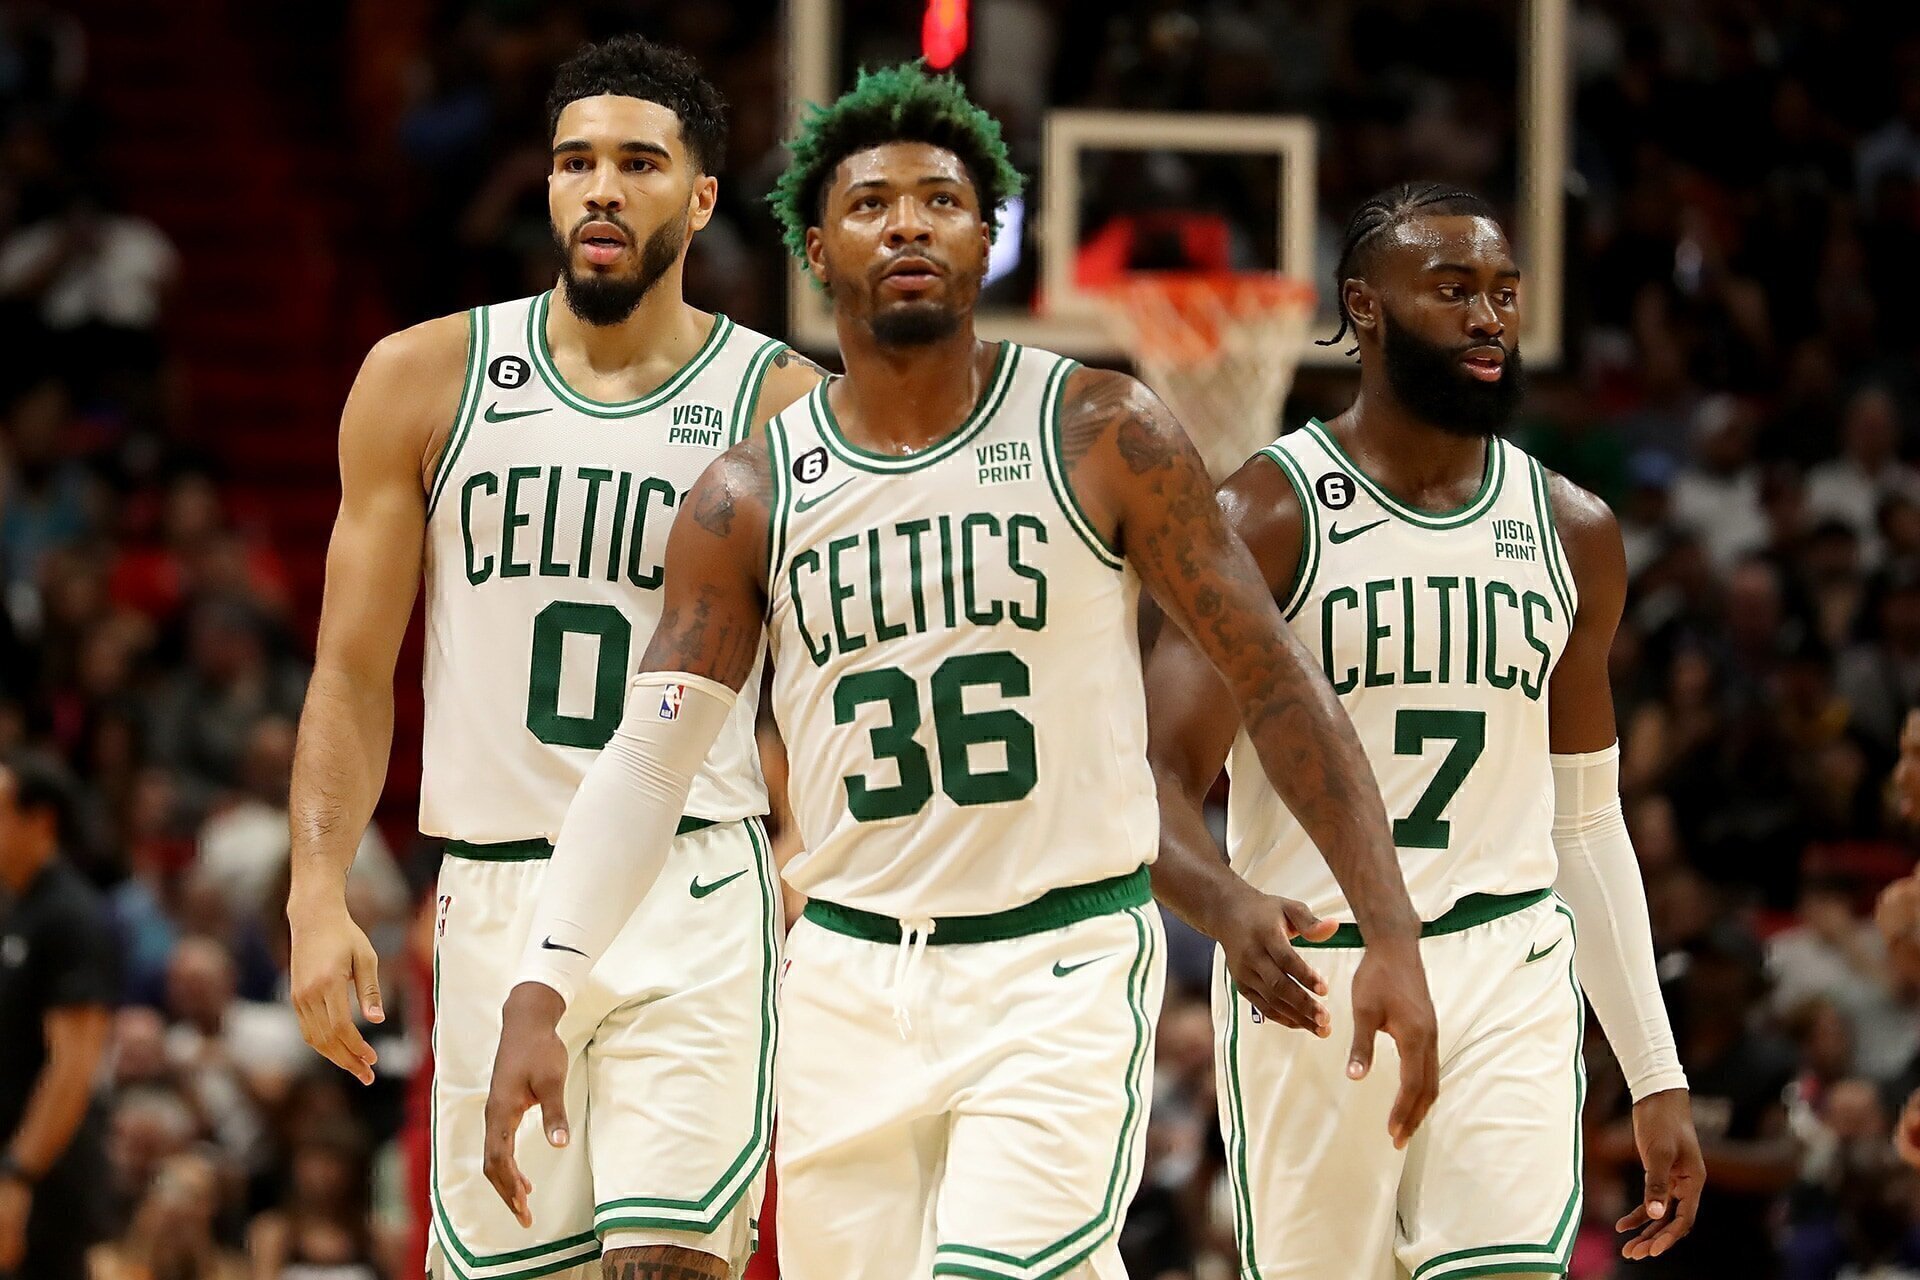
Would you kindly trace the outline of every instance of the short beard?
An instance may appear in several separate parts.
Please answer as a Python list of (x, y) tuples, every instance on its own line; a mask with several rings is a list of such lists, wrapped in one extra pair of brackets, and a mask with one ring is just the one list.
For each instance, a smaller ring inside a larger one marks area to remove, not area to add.
[(1502, 435), (1510, 427), (1524, 392), (1524, 371), (1518, 346), (1506, 346), (1502, 377), (1490, 384), (1470, 377), (1461, 367), (1460, 357), (1472, 347), (1497, 344), (1471, 343), (1449, 348), (1427, 342), (1385, 312), (1382, 350), (1388, 381), (1399, 401), (1419, 420), (1456, 436), (1480, 438)]
[(926, 346), (950, 337), (960, 329), (961, 313), (932, 303), (915, 303), (895, 307), (875, 314), (871, 319), (870, 328), (876, 343), (883, 347), (896, 348)]
[(553, 242), (560, 260), (564, 296), (570, 311), (584, 323), (598, 328), (622, 324), (679, 258), (686, 242), (686, 226), (680, 219), (669, 219), (652, 233), (642, 247), (638, 271), (630, 276), (575, 272), (569, 242), (553, 231)]

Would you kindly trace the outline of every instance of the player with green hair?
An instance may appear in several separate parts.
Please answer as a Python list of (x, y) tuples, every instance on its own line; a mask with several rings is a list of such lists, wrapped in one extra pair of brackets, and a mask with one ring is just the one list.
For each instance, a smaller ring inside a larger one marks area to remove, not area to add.
[[(1134, 379), (974, 333), (997, 207), (1019, 186), (993, 121), (952, 81), (911, 66), (864, 74), (850, 94), (804, 121), (773, 205), (831, 303), (846, 370), (721, 457), (684, 501), (667, 550), (664, 616), (630, 689), (624, 722), (578, 790), (535, 913), (543, 963), (577, 970), (601, 953), (628, 887), (659, 875), (686, 789), (765, 639), (775, 668), (773, 707), (792, 760), (788, 792), (804, 847), (783, 872), (809, 903), (788, 939), (776, 1076), (782, 1274), (790, 1280), (1123, 1280), (1117, 1233), (1143, 1169), (1165, 944), (1149, 888), (1157, 831), (1135, 613), (1142, 584), (1217, 667), (1275, 786), (1347, 888), (1372, 942), (1354, 982), (1354, 1072), (1365, 1075), (1379, 1029), (1398, 1040), (1402, 1091), (1391, 1125), (1403, 1139), (1431, 1103), (1438, 1069), (1417, 928), (1366, 759), (1324, 675), (1287, 631), (1257, 566), (1226, 528), (1198, 454), (1161, 403)], [(494, 1089), (528, 1088), (525, 1064), (548, 1032), (509, 1007)], [(1274, 927), (1273, 962), (1313, 981)]]

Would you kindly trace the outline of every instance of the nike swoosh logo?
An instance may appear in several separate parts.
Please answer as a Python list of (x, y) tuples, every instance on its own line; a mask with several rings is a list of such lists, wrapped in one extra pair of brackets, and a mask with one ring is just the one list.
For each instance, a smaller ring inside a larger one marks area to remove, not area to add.
[(696, 899), (703, 898), (747, 873), (744, 869), (709, 883), (703, 885), (697, 877), (690, 883), (689, 890), (690, 895)]
[(1386, 522), (1384, 518), (1369, 524), (1343, 532), (1336, 525), (1329, 530), (1328, 538), (1330, 542), (1337, 545), (1351, 540)]
[(490, 423), (496, 423), (545, 413), (551, 411), (551, 407), (538, 408), (521, 411), (502, 411), (498, 409), (497, 402), (488, 404), (483, 413), (484, 420)]
[(800, 497), (794, 504), (795, 513), (802, 513), (817, 505), (852, 481), (852, 476), (834, 487), (819, 493)]
[(1109, 958), (1112, 953), (1105, 955), (1099, 956), (1071, 965), (1066, 965), (1060, 962), (1056, 962), (1052, 969), (1053, 976), (1057, 978), (1066, 976), (1097, 961)]
[(1561, 939), (1557, 939), (1544, 950), (1534, 951), (1531, 947), (1524, 963), (1530, 964), (1544, 957), (1557, 948)]
[(549, 935), (541, 944), (542, 949), (554, 950), (568, 952), (585, 957), (587, 953), (579, 949), (554, 942)]

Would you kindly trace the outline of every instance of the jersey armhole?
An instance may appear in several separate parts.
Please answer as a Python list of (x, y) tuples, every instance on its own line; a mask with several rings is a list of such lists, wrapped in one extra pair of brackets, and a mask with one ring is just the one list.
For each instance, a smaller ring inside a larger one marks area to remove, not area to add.
[(733, 417), (728, 436), (729, 445), (738, 444), (750, 436), (752, 428), (752, 417), (775, 358), (788, 349), (787, 344), (770, 338), (749, 359), (733, 410)]
[(1040, 441), (1043, 467), (1056, 501), (1067, 521), (1097, 560), (1108, 568), (1118, 571), (1124, 569), (1125, 563), (1121, 555), (1102, 538), (1073, 493), (1068, 482), (1061, 443), (1061, 406), (1066, 379), (1083, 366), (1077, 361), (1062, 358), (1050, 373), (1043, 392), (1041, 408), (1042, 428)]
[(1543, 542), (1543, 555), (1551, 583), (1564, 611), (1566, 625), (1571, 627), (1577, 606), (1577, 595), (1574, 591), (1570, 575), (1564, 563), (1563, 552), (1552, 507), (1551, 496), (1545, 471), (1537, 459), (1527, 456), (1532, 493)]
[(770, 486), (768, 518), (766, 608), (770, 618), (776, 588), (785, 557), (788, 518), (790, 450), (779, 414), (767, 423), (768, 459), (770, 470)]
[(478, 402), (487, 346), (487, 308), (477, 307), (469, 311), (468, 339), (462, 393), (428, 492), (427, 519), (431, 519), (440, 497), (452, 473), (454, 464), (469, 435)]
[(1321, 545), (1318, 513), (1312, 490), (1296, 460), (1276, 443), (1263, 447), (1254, 456), (1266, 458), (1278, 468), (1294, 492), (1301, 511), (1301, 545), (1296, 560), (1291, 589), (1279, 600), (1284, 617), (1292, 620), (1304, 604), (1318, 571)]

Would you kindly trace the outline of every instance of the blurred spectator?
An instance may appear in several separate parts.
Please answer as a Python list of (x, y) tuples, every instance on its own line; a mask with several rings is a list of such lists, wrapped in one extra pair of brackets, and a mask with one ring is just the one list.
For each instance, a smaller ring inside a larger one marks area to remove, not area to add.
[(17, 756), (0, 768), (0, 951), (0, 1213), (0, 1272), (38, 1280), (82, 1280), (87, 1249), (100, 1235), (102, 1144), (92, 1108), (97, 1069), (105, 1046), (116, 989), (111, 937), (99, 898), (60, 857), (70, 799), (67, 780), (45, 762)]
[(1723, 570), (1765, 543), (1766, 524), (1760, 505), (1760, 473), (1753, 460), (1753, 425), (1748, 412), (1730, 395), (1719, 395), (1702, 402), (1691, 425), (1695, 457), (1674, 482), (1672, 496), (1674, 519), (1702, 539), (1715, 566)]
[(380, 1280), (368, 1211), (369, 1163), (363, 1139), (351, 1128), (309, 1126), (306, 1135), (296, 1141), (291, 1152), (291, 1173), (282, 1204), (257, 1216), (248, 1231), (248, 1249), (254, 1280)]
[[(163, 1161), (125, 1230), (117, 1239), (91, 1251), (89, 1280), (241, 1280), (261, 1273), (216, 1239), (214, 1227), (222, 1197), (217, 1167), (203, 1155), (179, 1153)], [(341, 1280), (359, 1280), (343, 1272)]]
[(1920, 704), (1920, 564), (1900, 564), (1889, 573), (1880, 586), (1873, 638), (1852, 648), (1842, 659), (1839, 670), (1839, 687), (1850, 704), (1855, 724), (1881, 751), (1891, 754), (1906, 710)]
[(1814, 514), (1847, 522), (1860, 539), (1869, 565), (1877, 562), (1881, 554), (1878, 523), (1881, 506), (1894, 497), (1920, 503), (1920, 472), (1898, 459), (1901, 431), (1898, 406), (1892, 395), (1880, 386), (1869, 386), (1856, 393), (1847, 405), (1842, 427), (1840, 456), (1813, 468), (1808, 480), (1807, 505)]

